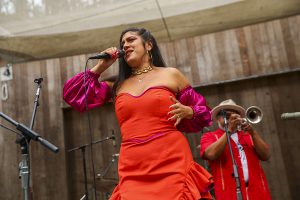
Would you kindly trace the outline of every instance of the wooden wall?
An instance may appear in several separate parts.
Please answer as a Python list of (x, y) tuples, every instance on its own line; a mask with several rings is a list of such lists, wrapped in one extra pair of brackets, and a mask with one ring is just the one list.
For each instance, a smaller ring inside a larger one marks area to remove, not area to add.
[[(7, 101), (1, 101), (1, 111), (15, 120), (29, 127), (32, 114), (37, 85), (33, 82), (35, 78), (43, 77), (42, 89), (39, 101), (40, 105), (37, 111), (34, 130), (44, 138), (53, 143), (60, 148), (60, 152), (56, 155), (35, 141), (31, 141), (31, 167), (34, 196), (37, 199), (67, 199), (67, 190), (65, 190), (66, 182), (66, 167), (64, 146), (65, 140), (63, 132), (63, 125), (62, 110), (60, 106), (61, 98), (61, 94), (60, 65), (58, 59), (44, 61), (18, 64), (13, 66), (13, 80), (7, 82), (8, 85), (9, 97)], [(21, 154), (19, 146), (15, 143), (16, 135), (1, 128), (1, 137), (5, 138), (1, 142), (1, 172), (0, 181), (2, 186), (0, 190), (3, 195), (1, 198), (6, 199), (21, 199), (21, 182), (18, 177), (18, 165), (21, 160)], [(2, 124), (9, 125), (6, 121), (1, 120)]]
[[(261, 108), (264, 116), (262, 122), (253, 126), (270, 146), (272, 157), (266, 162), (261, 162), (265, 171), (273, 199), (297, 199), (299, 184), (300, 173), (298, 169), (300, 164), (297, 160), (297, 154), (300, 153), (297, 145), (300, 140), (299, 134), (300, 130), (300, 125), (299, 120), (284, 120), (280, 119), (281, 113), (300, 111), (300, 95), (296, 95), (300, 85), (300, 71), (283, 74), (238, 81), (224, 84), (219, 84), (197, 88), (198, 91), (206, 97), (209, 105), (213, 107), (222, 101), (230, 98), (234, 100), (237, 104), (241, 105), (245, 108), (255, 105)], [(191, 143), (195, 147), (199, 142), (201, 134), (197, 135), (187, 135)], [(199, 149), (194, 149), (194, 154), (200, 161)], [(218, 126), (215, 124), (209, 129), (214, 130)]]
[[(282, 112), (290, 112), (299, 111), (299, 94), (300, 78), (299, 74), (300, 64), (300, 15), (287, 18), (225, 31), (160, 44), (163, 55), (169, 66), (177, 67), (188, 77), (192, 84), (208, 99), (209, 105), (213, 107), (226, 98), (233, 98), (238, 103), (244, 106), (257, 105), (261, 107), (265, 115), (263, 122), (257, 127), (271, 147), (272, 155), (271, 160), (263, 164), (266, 171), (273, 199), (296, 199), (299, 195), (299, 162), (296, 157), (300, 152), (298, 145), (299, 139), (299, 121), (282, 121), (279, 117)], [(107, 137), (113, 129), (117, 135), (117, 146), (112, 146), (112, 140), (93, 145), (93, 152), (89, 146), (86, 150), (89, 188), (90, 195), (92, 195), (92, 166), (91, 157), (93, 158), (96, 174), (109, 164), (113, 154), (118, 153), (120, 143), (119, 130), (112, 103), (90, 112), (91, 130), (90, 136), (88, 127), (87, 114), (80, 114), (70, 108), (63, 102), (61, 93), (63, 83), (70, 77), (82, 70), (88, 54), (69, 57), (17, 64), (13, 65), (13, 80), (0, 83), (8, 85), (9, 97), (8, 101), (0, 101), (0, 111), (16, 120), (29, 126), (31, 117), (36, 88), (33, 82), (34, 78), (43, 77), (42, 90), (34, 130), (46, 139), (58, 146), (61, 151), (56, 155), (34, 141), (31, 142), (31, 167), (34, 198), (39, 200), (54, 199), (79, 199), (83, 194), (83, 179), (81, 151), (68, 152), (67, 150), (87, 143), (91, 140), (97, 140)], [(21, 159), (20, 149), (15, 143), (16, 135), (0, 128), (0, 153), (2, 160), (0, 164), (0, 189), (3, 199), (21, 199), (21, 183), (18, 177), (18, 164)], [(97, 190), (102, 199), (106, 199), (102, 190), (109, 190), (117, 177), (117, 165), (113, 163), (104, 180), (97, 180), (98, 185)], [(197, 147), (201, 134), (186, 135), (190, 142), (194, 156), (198, 162), (203, 163), (199, 158), (199, 153)], [(103, 74), (103, 79), (117, 73), (117, 66), (115, 65)], [(5, 120), (1, 119), (1, 123), (11, 127)], [(232, 81), (232, 83), (220, 83), (223, 81)], [(279, 75), (269, 75), (274, 73), (279, 73)], [(247, 80), (240, 80), (251, 77)]]

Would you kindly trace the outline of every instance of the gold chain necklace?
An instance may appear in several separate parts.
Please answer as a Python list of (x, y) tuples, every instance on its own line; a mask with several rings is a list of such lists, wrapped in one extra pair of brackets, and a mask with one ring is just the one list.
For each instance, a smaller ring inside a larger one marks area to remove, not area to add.
[(142, 73), (146, 73), (152, 70), (153, 69), (151, 65), (148, 65), (150, 66), (143, 68), (145, 69), (138, 70), (134, 70), (132, 71), (132, 75), (141, 75)]

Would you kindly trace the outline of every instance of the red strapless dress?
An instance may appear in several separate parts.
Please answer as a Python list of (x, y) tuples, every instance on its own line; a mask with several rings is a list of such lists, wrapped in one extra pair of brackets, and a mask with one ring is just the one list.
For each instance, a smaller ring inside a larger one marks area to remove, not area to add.
[(138, 96), (133, 96), (127, 93), (122, 93), (117, 96), (115, 106), (117, 117), (121, 127), (122, 141), (118, 166), (120, 180), (111, 197), (111, 200), (187, 200), (212, 199), (209, 191), (212, 186), (212, 176), (198, 164), (194, 162), (188, 142), (182, 133), (174, 126), (174, 121), (168, 121), (169, 116), (167, 114), (172, 103), (169, 96), (175, 96), (170, 90), (164, 87), (153, 87)]

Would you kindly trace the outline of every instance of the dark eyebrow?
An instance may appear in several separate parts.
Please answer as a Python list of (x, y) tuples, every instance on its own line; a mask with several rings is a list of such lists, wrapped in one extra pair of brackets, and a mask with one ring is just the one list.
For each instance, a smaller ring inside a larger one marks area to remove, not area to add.
[(125, 39), (124, 41), (122, 38), (121, 45), (123, 46), (125, 42), (125, 40), (135, 39), (137, 37), (134, 35), (132, 35), (126, 38)]

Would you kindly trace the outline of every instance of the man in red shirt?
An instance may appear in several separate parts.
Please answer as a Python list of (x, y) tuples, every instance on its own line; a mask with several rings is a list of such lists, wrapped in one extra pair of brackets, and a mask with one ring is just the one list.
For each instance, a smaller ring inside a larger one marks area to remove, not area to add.
[[(233, 200), (237, 199), (236, 190), (236, 183), (233, 174), (233, 164), (227, 142), (227, 138), (224, 126), (225, 124), (223, 116), (221, 114), (221, 110), (226, 111), (228, 130), (230, 133), (230, 143), (232, 147), (233, 155), (234, 159), (237, 164), (238, 172), (240, 179), (241, 191), (243, 200), (267, 200), (271, 199), (269, 190), (265, 175), (260, 164), (260, 160), (265, 161), (270, 158), (270, 153), (268, 145), (264, 141), (248, 122), (242, 124), (242, 120), (245, 116), (245, 109), (236, 104), (233, 100), (229, 99), (222, 102), (212, 110), (212, 119), (218, 123), (219, 127), (216, 131), (206, 133), (202, 136), (200, 144), (200, 153), (202, 158), (208, 160), (215, 183), (215, 195), (217, 200)], [(241, 130), (237, 127), (241, 126)]]

